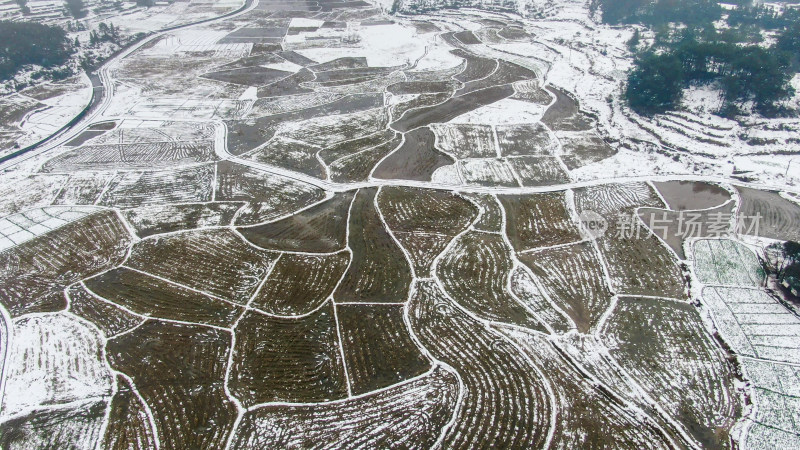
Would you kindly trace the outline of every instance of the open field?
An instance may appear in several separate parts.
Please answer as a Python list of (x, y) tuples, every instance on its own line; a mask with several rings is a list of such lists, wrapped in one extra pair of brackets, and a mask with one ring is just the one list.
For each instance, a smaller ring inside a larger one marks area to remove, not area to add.
[[(800, 209), (796, 160), (800, 123), (794, 116), (721, 118), (708, 109), (720, 102), (709, 85), (689, 87), (676, 112), (643, 117), (630, 110), (622, 94), (633, 57), (630, 24), (608, 26), (586, 1), (440, 0), (191, 0), (140, 6), (86, 0), (86, 17), (73, 21), (56, 0), (28, 0), (29, 16), (12, 0), (1, 0), (0, 17), (64, 25), (79, 59), (117, 47), (106, 40), (90, 41), (102, 24), (141, 37), (90, 69), (94, 100), (85, 112), (85, 77), (47, 83), (33, 76), (0, 85), (0, 154), (0, 448), (221, 449), (437, 449), (796, 448), (800, 442), (800, 320), (788, 295), (767, 282), (759, 259), (772, 240), (799, 239)], [(653, 40), (652, 32), (639, 28), (641, 50)], [(22, 149), (71, 121), (70, 125), (33, 148)], [(800, 105), (797, 94), (784, 102), (788, 111)]]

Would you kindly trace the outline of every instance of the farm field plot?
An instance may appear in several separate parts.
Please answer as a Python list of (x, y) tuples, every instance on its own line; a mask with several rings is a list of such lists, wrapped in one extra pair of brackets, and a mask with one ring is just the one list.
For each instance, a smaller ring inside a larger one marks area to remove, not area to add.
[(277, 253), (255, 249), (229, 229), (192, 231), (166, 236), (158, 236), (138, 242), (132, 249), (130, 256), (125, 263), (126, 267), (140, 271), (201, 292), (206, 293), (237, 303), (245, 304), (277, 258)]
[(340, 325), (345, 362), (347, 366), (353, 393), (358, 395), (389, 386), (414, 377), (429, 370), (429, 363), (413, 342), (403, 320), (404, 311), (402, 305), (337, 305), (337, 315)]
[(738, 211), (741, 216), (752, 217), (756, 216), (761, 217), (756, 235), (775, 239), (800, 241), (800, 235), (797, 224), (800, 219), (800, 205), (782, 197), (775, 192), (758, 190), (745, 187), (735, 186), (741, 198), (741, 204)]
[(378, 210), (376, 201), (377, 189), (363, 189), (358, 191), (352, 203), (349, 224), (348, 246), (352, 253), (352, 261), (344, 277), (334, 293), (334, 297), (337, 302), (369, 302), (388, 303), (405, 301), (411, 279), (411, 268), (402, 250), (386, 228)]
[(542, 246), (553, 246), (582, 240), (579, 231), (572, 220), (566, 202), (566, 194), (562, 192), (538, 194), (523, 196), (500, 196), (499, 199), (506, 211), (506, 231), (513, 246), (517, 252), (533, 249)]
[(550, 297), (577, 325), (578, 330), (585, 333), (595, 326), (611, 304), (611, 294), (605, 280), (600, 262), (592, 245), (588, 243), (578, 243), (567, 246), (519, 255), (519, 259), (530, 268), (544, 286)]
[(506, 283), (510, 276), (512, 268), (511, 250), (499, 235), (473, 231), (462, 235), (448, 248), (435, 268), (437, 277), (442, 281), (445, 291), (461, 306), (483, 319), (517, 325), (540, 330), (541, 326), (533, 314), (506, 290)]
[(338, 341), (334, 308), (330, 302), (323, 307), (305, 317), (288, 319), (267, 317), (248, 311), (236, 327), (236, 342), (233, 350), (236, 363), (231, 367), (230, 389), (246, 406), (273, 401), (314, 402), (343, 398), (349, 393)]
[(673, 414), (674, 418), (685, 425), (695, 440), (705, 446), (729, 446), (728, 436), (733, 425), (740, 416), (742, 407), (735, 392), (734, 373), (720, 349), (716, 347), (704, 329), (699, 316), (691, 305), (672, 301), (637, 298), (621, 298), (603, 332), (603, 340), (609, 348), (613, 357), (638, 380), (641, 385)]
[(700, 281), (707, 285), (749, 286), (756, 287), (761, 286), (764, 282), (764, 272), (756, 254), (746, 246), (736, 241), (729, 239), (702, 239), (695, 242), (693, 246), (695, 272)]
[[(85, 0), (85, 17), (73, 20), (59, 0), (1, 0), (0, 18), (62, 25), (74, 54), (68, 69), (90, 73), (58, 82), (62, 68), (31, 66), (0, 84), (0, 449), (474, 449), (788, 449), (800, 446), (800, 321), (788, 291), (767, 274), (781, 241), (800, 238), (800, 194), (796, 169), (799, 95), (783, 100), (782, 117), (746, 116), (753, 103), (742, 100), (735, 120), (716, 115), (731, 99), (717, 95), (715, 82), (687, 87), (676, 111), (645, 117), (629, 106), (626, 80), (647, 47), (664, 45), (661, 31), (628, 23), (609, 25), (606, 2), (497, 0), (182, 0), (145, 6)], [(759, 44), (767, 49), (786, 31), (775, 29)]]
[(378, 196), (378, 204), (381, 213), (388, 227), (409, 255), (414, 265), (414, 271), (417, 276), (427, 276), (430, 272), (434, 260), (459, 233), (466, 229), (476, 216), (476, 208), (469, 201), (445, 191), (387, 187), (382, 188)]

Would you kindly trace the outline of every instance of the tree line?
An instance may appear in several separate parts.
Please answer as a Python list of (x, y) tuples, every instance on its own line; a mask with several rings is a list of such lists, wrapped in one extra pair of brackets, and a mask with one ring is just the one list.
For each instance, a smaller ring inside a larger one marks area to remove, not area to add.
[[(714, 83), (721, 88), (723, 103), (719, 113), (726, 116), (737, 115), (745, 103), (752, 102), (757, 112), (767, 116), (785, 113), (779, 102), (795, 94), (790, 82), (800, 67), (800, 10), (788, 8), (781, 12), (762, 6), (750, 6), (745, 2), (727, 15), (728, 28), (719, 30), (712, 24), (723, 16), (718, 2), (710, 0), (596, 0), (595, 6), (601, 8), (603, 21), (610, 23), (639, 23), (655, 29), (655, 42), (642, 48), (638, 30), (629, 43), (631, 50), (637, 52), (634, 66), (628, 75), (625, 97), (630, 107), (639, 113), (648, 115), (675, 109), (682, 98), (683, 90), (691, 84)], [(777, 41), (769, 46), (762, 45), (762, 29), (773, 30), (778, 33)], [(676, 22), (683, 26), (671, 26)]]
[(65, 31), (60, 27), (28, 22), (22, 22), (0, 21), (0, 80), (4, 81), (13, 77), (23, 66), (33, 64), (48, 68), (61, 66), (68, 62), (75, 51), (73, 44), (67, 37)]

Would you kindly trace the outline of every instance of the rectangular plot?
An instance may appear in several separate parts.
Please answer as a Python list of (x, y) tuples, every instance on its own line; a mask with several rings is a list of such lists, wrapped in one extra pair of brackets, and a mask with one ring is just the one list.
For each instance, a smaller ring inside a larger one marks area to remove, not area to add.
[(494, 159), (485, 158), (481, 159), (470, 159), (458, 161), (461, 173), (467, 184), (485, 186), (498, 186), (515, 187), (519, 186), (512, 170), (506, 161)]
[(436, 136), (436, 146), (443, 151), (452, 155), (459, 159), (472, 158), (497, 157), (497, 151), (491, 126), (487, 125), (469, 125), (435, 124), (430, 127)]
[(498, 196), (507, 214), (506, 231), (510, 240), (516, 251), (523, 251), (542, 246), (550, 246), (579, 241), (581, 236), (576, 225), (572, 220), (566, 201), (566, 197), (564, 192), (523, 195), (517, 196)]
[(353, 393), (357, 395), (388, 386), (414, 377), (429, 370), (430, 364), (412, 341), (403, 319), (403, 305), (337, 305), (337, 312), (341, 332), (345, 361), (352, 384)]
[(777, 361), (800, 364), (800, 349), (792, 348), (788, 349), (784, 348), (754, 345), (757, 355), (761, 358)]
[(770, 335), (781, 336), (800, 336), (800, 324), (791, 324), (783, 325), (778, 327), (771, 325), (747, 324), (741, 326), (747, 335), (759, 335), (766, 336)]
[(529, 156), (529, 157), (507, 158), (508, 162), (516, 173), (523, 186), (542, 186), (568, 183), (570, 180), (569, 176), (564, 170), (557, 158), (546, 156)]

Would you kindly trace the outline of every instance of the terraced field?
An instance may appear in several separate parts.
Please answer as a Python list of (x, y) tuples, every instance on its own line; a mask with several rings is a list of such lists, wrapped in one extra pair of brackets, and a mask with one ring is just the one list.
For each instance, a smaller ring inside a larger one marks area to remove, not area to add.
[[(790, 297), (764, 272), (764, 245), (799, 238), (799, 195), (787, 174), (778, 185), (755, 178), (743, 144), (725, 156), (669, 145), (676, 136), (648, 133), (653, 123), (720, 140), (759, 132), (760, 124), (703, 125), (690, 110), (638, 119), (618, 98), (629, 62), (629, 26), (607, 27), (591, 18), (587, 2), (391, 0), (252, 0), (227, 1), (191, 2), (204, 21), (145, 34), (92, 72), (95, 101), (72, 125), (33, 148), (0, 150), (0, 448), (224, 449), (321, 448), (457, 449), (492, 448), (602, 449), (793, 448), (800, 446), (800, 321)], [(0, 99), (0, 145), (32, 138), (24, 130), (52, 108), (46, 94), (65, 83), (46, 83)], [(87, 14), (125, 26), (113, 8), (93, 3)], [(186, 5), (156, 3), (147, 10), (177, 11)], [(48, 0), (30, 2), (37, 18)], [(775, 133), (795, 129), (789, 116)], [(786, 155), (769, 155), (782, 171)], [(758, 230), (741, 224), (760, 216)], [(19, 5), (4, 2), (0, 16)]]

